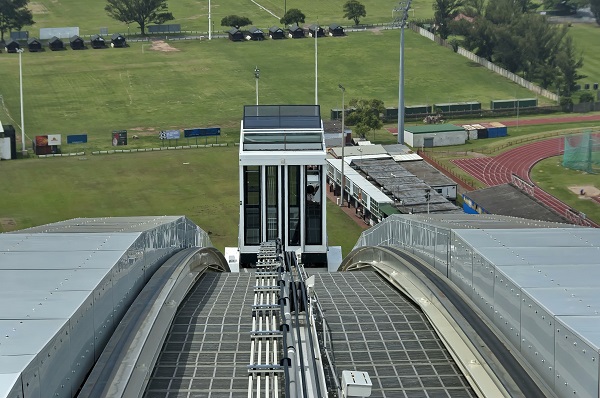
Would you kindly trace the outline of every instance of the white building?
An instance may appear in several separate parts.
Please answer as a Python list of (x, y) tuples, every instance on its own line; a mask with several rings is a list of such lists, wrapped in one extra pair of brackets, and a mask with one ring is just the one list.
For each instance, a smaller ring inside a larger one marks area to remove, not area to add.
[(460, 145), (464, 144), (468, 138), (468, 132), (462, 127), (451, 124), (430, 124), (432, 125), (410, 126), (405, 128), (405, 140), (407, 144), (414, 148)]
[(301, 250), (304, 264), (327, 263), (327, 258), (325, 170), (326, 156), (323, 126), (318, 105), (265, 105), (265, 106), (244, 106), (244, 117), (241, 124), (239, 159), (240, 191), (240, 207), (239, 238), (240, 261), (242, 265), (255, 262), (260, 243), (280, 239), (285, 251)]

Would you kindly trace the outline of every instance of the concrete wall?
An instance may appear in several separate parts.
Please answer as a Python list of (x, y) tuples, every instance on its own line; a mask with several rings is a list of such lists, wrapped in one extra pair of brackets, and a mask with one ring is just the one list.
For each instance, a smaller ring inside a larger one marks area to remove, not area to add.
[(405, 139), (406, 143), (414, 148), (419, 148), (424, 146), (424, 140), (427, 138), (433, 138), (433, 147), (443, 146), (460, 145), (465, 144), (468, 137), (467, 131), (446, 132), (436, 133), (431, 133), (413, 134), (409, 131), (405, 131)]

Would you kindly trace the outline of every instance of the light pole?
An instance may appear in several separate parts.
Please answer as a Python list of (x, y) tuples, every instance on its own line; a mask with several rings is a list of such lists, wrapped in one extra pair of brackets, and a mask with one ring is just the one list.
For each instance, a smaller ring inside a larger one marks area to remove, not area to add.
[(209, 0), (208, 3), (208, 23), (209, 27), (208, 32), (208, 39), (211, 40), (212, 38), (211, 21), (211, 0)]
[(254, 71), (256, 84), (256, 105), (259, 105), (259, 94), (258, 83), (260, 75), (260, 71), (257, 66), (256, 66)]
[(24, 113), (23, 98), (23, 90), (22, 67), (22, 54), (24, 51), (24, 49), (20, 48), (16, 50), (19, 54), (19, 70), (20, 92), (20, 103), (21, 125), (22, 152), (23, 157), (27, 156), (27, 151), (25, 141)]
[(425, 196), (427, 203), (427, 214), (431, 213), (430, 212), (430, 197), (431, 193), (429, 188), (425, 189)]
[(317, 42), (319, 27), (318, 20), (317, 18), (317, 23), (315, 26), (314, 34), (315, 42), (314, 40), (315, 54), (315, 105), (318, 105), (318, 49)]
[(342, 160), (341, 167), (341, 197), (340, 206), (342, 207), (344, 204), (344, 189), (345, 185), (344, 166), (345, 135), (345, 89), (340, 83), (338, 86), (342, 92), (342, 128), (341, 126), (342, 132), (342, 152), (341, 156)]
[(396, 22), (400, 22), (400, 45), (399, 68), (399, 94), (398, 117), (398, 129), (397, 142), (400, 144), (404, 144), (404, 29), (408, 17), (408, 13), (412, 0), (407, 0), (406, 2), (402, 1), (398, 5), (393, 11), (403, 12), (401, 16), (396, 18)]

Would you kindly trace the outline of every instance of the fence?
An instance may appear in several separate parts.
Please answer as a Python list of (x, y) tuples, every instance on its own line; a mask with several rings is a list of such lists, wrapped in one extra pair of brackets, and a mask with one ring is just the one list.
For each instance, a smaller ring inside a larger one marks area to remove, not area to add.
[[(537, 94), (555, 101), (559, 102), (559, 97), (558, 95), (540, 87), (533, 83), (501, 67), (459, 46), (455, 49), (457, 53), (491, 70), (496, 73), (501, 75), (526, 88)], [(427, 38), (441, 45), (454, 50), (453, 46), (445, 40), (422, 28), (413, 23), (409, 23), (409, 27), (414, 31), (422, 36)]]

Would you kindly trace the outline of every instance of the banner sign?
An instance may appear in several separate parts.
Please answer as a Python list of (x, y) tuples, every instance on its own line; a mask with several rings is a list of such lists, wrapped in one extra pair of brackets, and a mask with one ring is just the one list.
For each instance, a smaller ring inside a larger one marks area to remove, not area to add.
[(61, 134), (48, 134), (48, 145), (52, 146), (57, 145), (61, 145)]
[(201, 137), (216, 136), (220, 136), (220, 130), (219, 126), (214, 128), (200, 128), (184, 129), (184, 135), (186, 138), (193, 137)]
[(178, 130), (167, 130), (165, 131), (161, 131), (159, 135), (159, 137), (161, 140), (168, 139), (168, 140), (175, 139), (180, 139), (180, 131)]
[(40, 147), (45, 147), (49, 145), (48, 142), (48, 136), (46, 135), (42, 135), (44, 136), (35, 136), (35, 146)]
[(125, 130), (122, 130), (118, 131), (113, 131), (112, 136), (112, 146), (120, 146), (127, 145), (127, 131)]
[(77, 135), (67, 135), (67, 144), (78, 144), (87, 143), (87, 134), (81, 134)]

